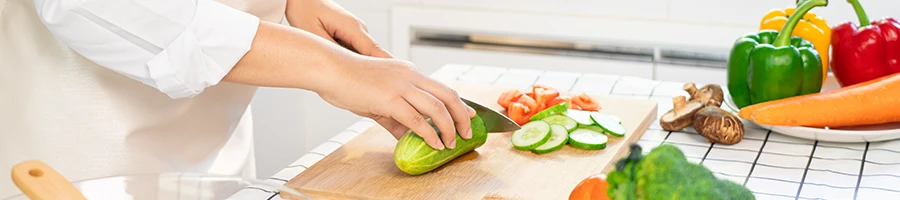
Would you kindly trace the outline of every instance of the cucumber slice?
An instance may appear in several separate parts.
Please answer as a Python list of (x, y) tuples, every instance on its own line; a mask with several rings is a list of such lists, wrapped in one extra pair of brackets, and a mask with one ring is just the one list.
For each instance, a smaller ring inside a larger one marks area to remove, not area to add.
[(560, 125), (564, 127), (566, 129), (567, 133), (572, 131), (576, 128), (578, 127), (578, 123), (574, 120), (571, 118), (564, 115), (558, 114), (556, 115), (552, 115), (541, 119), (541, 121), (545, 121), (551, 125)]
[(591, 118), (591, 112), (579, 110), (568, 110), (562, 114), (566, 115), (575, 121), (580, 125), (594, 125), (595, 123)]
[(523, 150), (531, 150), (541, 145), (547, 141), (551, 137), (550, 130), (550, 126), (547, 122), (541, 121), (533, 121), (525, 124), (518, 130), (514, 131), (510, 139), (512, 144), (516, 149)]
[(614, 115), (600, 113), (594, 112), (590, 114), (593, 121), (594, 119), (595, 123), (597, 120), (602, 119), (608, 119), (616, 122), (620, 124), (622, 123), (622, 121), (619, 117)]
[(569, 134), (569, 142), (573, 147), (590, 150), (600, 150), (605, 148), (608, 140), (608, 137), (600, 132), (598, 132), (588, 129), (583, 128), (579, 128)]
[(598, 125), (583, 125), (578, 127), (579, 128), (586, 129), (600, 133), (604, 133), (606, 131)]
[(546, 117), (550, 116), (567, 111), (569, 107), (567, 103), (564, 102), (559, 104), (552, 106), (537, 113), (530, 118), (530, 121), (533, 121), (540, 120)]
[(561, 149), (566, 143), (568, 139), (568, 132), (564, 126), (560, 125), (552, 124), (550, 128), (551, 135), (548, 141), (532, 150), (534, 152), (538, 154), (543, 154), (552, 152)]
[(626, 131), (620, 120), (616, 117), (611, 115), (607, 115), (598, 113), (595, 113), (591, 115), (592, 120), (604, 130), (603, 132), (607, 133), (613, 136), (620, 137), (625, 135)]

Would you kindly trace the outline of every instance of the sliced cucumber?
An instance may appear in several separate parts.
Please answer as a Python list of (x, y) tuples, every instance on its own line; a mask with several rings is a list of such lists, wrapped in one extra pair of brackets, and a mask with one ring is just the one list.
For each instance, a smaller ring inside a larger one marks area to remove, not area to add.
[(573, 147), (590, 150), (600, 150), (605, 148), (608, 140), (608, 137), (602, 133), (588, 129), (583, 128), (579, 128), (569, 134), (569, 142)]
[(523, 124), (519, 130), (514, 131), (510, 139), (512, 144), (516, 149), (523, 150), (531, 150), (543, 144), (549, 139), (551, 135), (550, 130), (550, 126), (547, 122), (541, 121), (534, 121)]
[(598, 125), (582, 125), (577, 128), (584, 129), (586, 129), (600, 133), (604, 133), (605, 132), (603, 128), (602, 128)]
[(595, 124), (591, 118), (591, 112), (579, 110), (568, 110), (562, 114), (566, 115), (581, 125), (591, 125)]
[(617, 137), (621, 137), (625, 135), (626, 131), (620, 120), (615, 116), (597, 113), (591, 115), (592, 120), (604, 130), (604, 132)]
[(622, 121), (619, 117), (614, 115), (600, 113), (594, 112), (590, 114), (593, 121), (594, 119), (595, 123), (598, 119), (608, 119), (616, 122), (620, 124), (622, 123)]
[(564, 102), (563, 103), (557, 104), (541, 111), (533, 115), (530, 119), (530, 121), (533, 121), (540, 120), (546, 117), (554, 115), (559, 113), (566, 112), (569, 108), (568, 104)]
[(554, 124), (550, 125), (551, 135), (548, 141), (532, 150), (534, 152), (538, 154), (543, 154), (552, 152), (561, 149), (566, 143), (568, 139), (568, 132), (565, 127), (560, 125)]
[(560, 125), (564, 127), (566, 129), (567, 133), (572, 131), (576, 128), (578, 127), (578, 123), (574, 120), (571, 118), (564, 115), (558, 114), (556, 115), (552, 115), (541, 119), (541, 121), (545, 121), (551, 125)]

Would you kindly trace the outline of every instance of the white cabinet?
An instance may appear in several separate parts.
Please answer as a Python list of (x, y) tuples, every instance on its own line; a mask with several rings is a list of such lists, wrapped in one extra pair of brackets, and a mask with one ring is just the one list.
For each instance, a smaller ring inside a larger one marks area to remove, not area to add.
[(477, 50), (429, 46), (417, 46), (415, 45), (410, 48), (410, 60), (415, 63), (423, 73), (430, 74), (440, 67), (447, 64), (455, 64), (478, 65), (502, 67), (544, 70), (565, 71), (589, 73), (617, 74), (631, 76), (641, 77), (651, 79), (653, 64), (649, 62), (629, 61), (583, 58), (547, 55), (496, 51), (482, 50)]

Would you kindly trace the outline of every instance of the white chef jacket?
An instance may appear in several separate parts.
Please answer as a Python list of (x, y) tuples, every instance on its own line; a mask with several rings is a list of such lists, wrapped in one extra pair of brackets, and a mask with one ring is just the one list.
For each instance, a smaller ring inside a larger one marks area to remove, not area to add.
[(9, 173), (14, 164), (27, 160), (40, 160), (46, 162), (72, 181), (118, 175), (169, 172), (194, 172), (255, 177), (251, 112), (248, 105), (257, 87), (221, 82), (221, 80), (249, 49), (260, 19), (280, 23), (284, 17), (285, 0), (169, 0), (0, 0), (0, 198), (19, 193), (10, 180)]

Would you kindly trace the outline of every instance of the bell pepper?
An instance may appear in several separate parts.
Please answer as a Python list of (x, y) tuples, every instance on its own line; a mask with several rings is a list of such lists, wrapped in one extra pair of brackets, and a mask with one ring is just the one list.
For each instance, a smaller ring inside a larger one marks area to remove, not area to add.
[(882, 19), (870, 22), (863, 8), (857, 0), (847, 0), (853, 7), (859, 19), (860, 27), (855, 26), (849, 21), (838, 24), (832, 28), (834, 34), (832, 38), (833, 50), (832, 71), (839, 84), (843, 87), (852, 85), (895, 73), (900, 72), (900, 24), (896, 19), (887, 17)]
[(727, 64), (727, 84), (734, 103), (738, 108), (758, 103), (795, 96), (819, 92), (821, 88), (823, 72), (821, 65), (821, 57), (812, 43), (798, 36), (792, 36), (793, 30), (804, 14), (815, 7), (827, 6), (828, 0), (801, 0), (794, 14), (790, 16), (781, 31), (769, 30), (763, 30), (753, 34), (747, 34), (736, 40), (732, 47)]
[[(822, 79), (823, 83), (827, 77), (827, 75), (829, 68), (829, 51), (831, 44), (831, 38), (832, 30), (824, 19), (812, 12), (808, 12), (803, 15), (803, 19), (797, 23), (791, 35), (800, 37), (811, 42), (821, 57), (822, 68), (823, 70)], [(783, 9), (773, 9), (762, 18), (759, 29), (762, 30), (781, 30), (787, 22), (789, 17), (795, 13), (796, 7), (790, 7)]]

